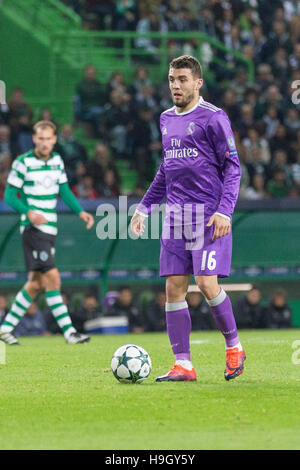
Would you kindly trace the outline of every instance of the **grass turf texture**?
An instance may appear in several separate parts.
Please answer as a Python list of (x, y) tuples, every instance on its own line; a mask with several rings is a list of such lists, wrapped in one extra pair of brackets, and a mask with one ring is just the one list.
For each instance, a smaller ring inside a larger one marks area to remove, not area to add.
[[(223, 375), (225, 362), (224, 341), (219, 332), (193, 332), (191, 349), (193, 362), (198, 374), (197, 383), (154, 383), (155, 376), (166, 373), (173, 360), (166, 334), (121, 335), (117, 336), (94, 336), (89, 344), (67, 345), (62, 337), (38, 338), (21, 338), (23, 346), (6, 347), (6, 364), (0, 366), (0, 449), (188, 449), (300, 449), (300, 365), (292, 364), (292, 342), (300, 339), (300, 330), (242, 331), (240, 337), (246, 352), (245, 373), (236, 379), (226, 383)], [(120, 384), (110, 371), (110, 361), (113, 353), (120, 346), (127, 343), (138, 344), (146, 349), (152, 358), (153, 368), (147, 380), (141, 384)]]

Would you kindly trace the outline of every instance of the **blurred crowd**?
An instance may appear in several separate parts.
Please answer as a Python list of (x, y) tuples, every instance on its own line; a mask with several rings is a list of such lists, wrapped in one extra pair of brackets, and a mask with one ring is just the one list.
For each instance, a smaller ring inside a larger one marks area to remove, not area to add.
[[(130, 286), (123, 286), (117, 291), (108, 292), (101, 305), (93, 292), (87, 293), (76, 303), (70, 294), (63, 293), (63, 299), (68, 308), (74, 326), (80, 333), (89, 332), (89, 325), (91, 320), (104, 319), (109, 320), (119, 318), (126, 319), (129, 332), (139, 333), (146, 332), (158, 332), (166, 330), (165, 310), (166, 296), (164, 291), (159, 290), (151, 295), (135, 295)], [(275, 329), (292, 327), (292, 311), (288, 303), (287, 295), (284, 289), (280, 288), (274, 290), (268, 302), (262, 302), (262, 293), (258, 286), (253, 285), (250, 291), (243, 294), (233, 303), (233, 307), (238, 329), (265, 328), (271, 328)], [(39, 301), (32, 303), (27, 312), (15, 329), (16, 336), (53, 335), (61, 333), (55, 319), (47, 307), (39, 307)], [(193, 331), (204, 330), (213, 330), (217, 329), (206, 300), (200, 292), (191, 292), (187, 296)], [(8, 310), (8, 300), (3, 293), (0, 297), (0, 325)]]
[[(232, 54), (225, 54), (226, 68), (212, 60), (210, 56), (221, 53), (213, 50), (207, 53), (203, 70), (213, 72), (216, 84), (205, 83), (203, 94), (205, 99), (224, 109), (230, 117), (235, 135), (242, 171), (240, 199), (256, 200), (283, 197), (300, 198), (300, 97), (296, 87), (300, 82), (300, 2), (296, 0), (202, 0), (196, 1), (164, 0), (63, 0), (66, 4), (82, 16), (84, 26), (89, 29), (145, 32), (150, 31), (201, 31), (220, 41), (229, 48), (243, 53), (254, 65), (255, 77), (253, 82), (249, 82), (246, 70), (239, 65)], [(171, 106), (167, 80), (160, 84), (152, 82), (145, 64), (137, 66), (133, 79), (128, 84), (121, 72), (115, 72), (104, 86), (99, 79), (101, 71), (91, 64), (85, 68), (76, 89), (73, 123), (66, 123), (59, 128), (57, 149), (64, 158), (71, 187), (79, 198), (115, 197), (121, 193), (121, 176), (118, 170), (118, 162), (122, 161), (127, 168), (137, 170), (138, 182), (132, 195), (141, 196), (154, 175), (161, 159), (159, 114)], [(12, 159), (32, 146), (31, 136), (34, 111), (27, 103), (22, 88), (14, 89), (6, 108), (0, 108), (0, 199), (3, 195), (7, 175)], [(76, 138), (74, 127), (81, 126), (90, 137), (97, 140), (92, 157)], [(157, 44), (150, 39), (136, 42), (136, 47), (150, 51), (157, 50)], [(192, 40), (179, 44), (184, 53), (196, 53), (195, 44)], [(57, 119), (46, 108), (38, 118)]]

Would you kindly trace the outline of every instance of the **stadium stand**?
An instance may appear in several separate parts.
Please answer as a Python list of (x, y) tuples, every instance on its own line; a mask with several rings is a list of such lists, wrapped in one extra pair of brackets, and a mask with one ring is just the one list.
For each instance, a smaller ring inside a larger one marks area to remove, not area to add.
[[(152, 33), (157, 34), (195, 32), (206, 33), (227, 47), (227, 52), (214, 48), (213, 44), (205, 43), (202, 52), (206, 82), (204, 97), (227, 111), (234, 128), (243, 172), (240, 199), (260, 199), (282, 197), (299, 198), (300, 122), (300, 105), (292, 102), (293, 82), (300, 77), (300, 39), (297, 27), (299, 23), (299, 4), (294, 1), (275, 1), (270, 9), (269, 2), (261, 0), (248, 1), (238, 0), (230, 1), (209, 0), (197, 2), (145, 1), (137, 2), (85, 0), (59, 2), (52, 0), (43, 3), (43, 8), (38, 8), (34, 21), (39, 25), (39, 35), (43, 37), (43, 30), (58, 32), (69, 29), (69, 48), (80, 40), (74, 33), (101, 31)], [(109, 169), (106, 178), (108, 187), (99, 192), (99, 184), (90, 178), (85, 157), (78, 161), (78, 171), (73, 170), (74, 191), (94, 197), (123, 193), (133, 193), (146, 186), (152, 179), (160, 159), (158, 119), (160, 113), (171, 104), (165, 79), (160, 83), (151, 71), (160, 47), (159, 38), (132, 38), (136, 51), (147, 51), (148, 66), (143, 55), (139, 65), (131, 49), (130, 58), (134, 73), (131, 81), (123, 69), (113, 71), (108, 63), (114, 60), (119, 40), (118, 36), (108, 36), (102, 43), (107, 55), (106, 62), (88, 63), (78, 73), (73, 92), (74, 112), (67, 122), (59, 112), (51, 112), (60, 125), (76, 124), (69, 139), (75, 139), (86, 149), (81, 153), (93, 159), (96, 147), (100, 143), (107, 146), (115, 169), (112, 174)], [(9, 168), (8, 162), (31, 145), (30, 135), (33, 118), (42, 112), (42, 108), (27, 105), (23, 90), (16, 86), (11, 92), (8, 109), (0, 112), (1, 127), (0, 132), (1, 157), (0, 196), (5, 184), (5, 177)], [(198, 54), (197, 39), (168, 38), (168, 55), (180, 52)], [(254, 64), (254, 80), (249, 81), (248, 69), (239, 65), (233, 52), (240, 52)], [(13, 0), (8, 7), (5, 1), (2, 8), (15, 8), (23, 13), (20, 2)], [(5, 145), (9, 133), (10, 147)], [(83, 189), (92, 184), (92, 191)], [(61, 129), (60, 140), (64, 139)], [(221, 58), (225, 59), (225, 68)]]
[[(7, 84), (7, 105), (0, 105), (0, 200), (3, 196), (7, 175), (14, 157), (31, 147), (32, 124), (39, 118), (50, 118), (59, 125), (58, 149), (64, 157), (73, 192), (80, 198), (89, 201), (126, 194), (140, 197), (153, 177), (160, 160), (159, 114), (171, 105), (166, 77), (169, 59), (182, 53), (195, 54), (203, 63), (205, 83), (203, 90), (204, 98), (227, 111), (233, 125), (242, 169), (242, 179), (239, 201), (242, 205), (250, 201), (258, 205), (264, 201), (270, 209), (276, 201), (285, 209), (286, 199), (292, 204), (300, 199), (300, 103), (295, 85), (300, 78), (300, 5), (296, 0), (224, 0), (178, 1), (146, 0), (138, 1), (80, 0), (28, 0), (25, 8), (23, 0), (3, 0), (0, 5), (1, 41), (10, 43), (10, 52), (3, 51), (1, 72)], [(271, 266), (274, 249), (285, 229), (294, 235), (298, 233), (297, 222), (291, 222), (287, 211), (285, 227), (276, 228), (277, 213), (270, 213), (260, 235), (273, 232), (272, 243), (266, 248), (256, 236), (253, 226), (263, 223), (259, 214), (237, 222), (240, 230), (233, 261), (234, 269), (258, 264), (263, 257), (266, 268)], [(109, 243), (103, 242), (101, 262), (95, 255), (96, 248), (88, 253), (84, 262), (74, 255), (72, 267), (63, 243), (57, 247), (65, 270), (72, 269), (104, 269), (111, 249)], [(19, 252), (8, 247), (16, 240), (2, 233), (10, 258), (1, 246), (2, 271), (23, 270)], [(277, 264), (297, 268), (297, 246), (292, 242), (290, 246), (282, 249)], [(128, 267), (128, 257), (120, 243), (112, 258), (111, 266), (117, 269)], [(73, 247), (77, 242), (71, 215), (67, 215), (64, 223), (66, 238)], [(158, 245), (153, 245), (144, 262), (148, 269), (155, 268), (153, 257)], [(24, 53), (16, 65), (13, 56), (21, 42)], [(13, 233), (14, 221), (7, 216), (6, 228)], [(138, 253), (142, 249), (136, 243), (128, 253)], [(254, 239), (256, 248), (256, 260), (252, 250)]]

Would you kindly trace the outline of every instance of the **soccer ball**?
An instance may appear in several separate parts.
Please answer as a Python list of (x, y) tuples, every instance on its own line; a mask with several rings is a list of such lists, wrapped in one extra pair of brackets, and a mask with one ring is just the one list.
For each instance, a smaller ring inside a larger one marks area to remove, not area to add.
[(143, 381), (149, 376), (152, 366), (151, 359), (146, 350), (139, 346), (132, 344), (127, 344), (118, 348), (113, 355), (111, 362), (111, 368), (114, 375), (118, 381), (125, 383), (138, 383)]

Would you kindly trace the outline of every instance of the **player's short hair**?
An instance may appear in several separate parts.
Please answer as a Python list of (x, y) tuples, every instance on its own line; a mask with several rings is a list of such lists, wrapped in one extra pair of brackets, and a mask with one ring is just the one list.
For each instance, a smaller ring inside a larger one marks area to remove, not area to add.
[(38, 121), (33, 127), (34, 134), (36, 134), (39, 128), (40, 129), (51, 128), (54, 132), (55, 135), (57, 131), (57, 127), (52, 121), (46, 120), (40, 120), (42, 121)]
[(175, 58), (170, 62), (169, 66), (171, 69), (171, 67), (175, 69), (187, 68), (191, 70), (194, 77), (198, 78), (202, 78), (202, 68), (200, 63), (195, 57), (188, 55), (183, 55), (176, 58)]

